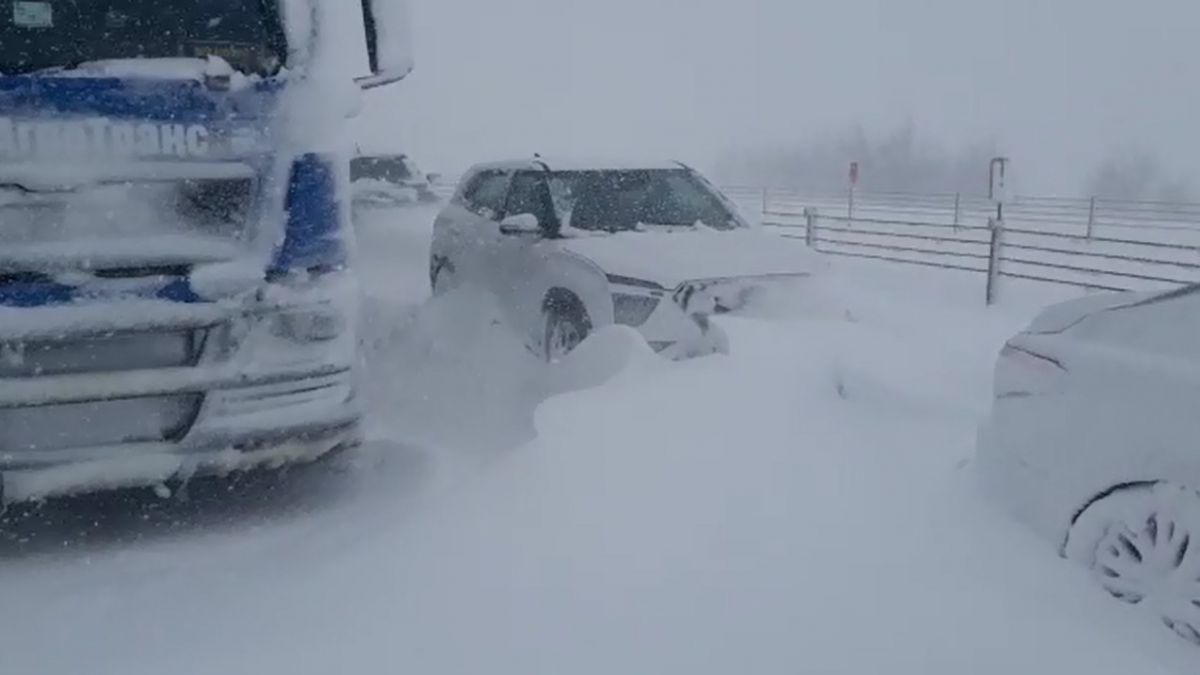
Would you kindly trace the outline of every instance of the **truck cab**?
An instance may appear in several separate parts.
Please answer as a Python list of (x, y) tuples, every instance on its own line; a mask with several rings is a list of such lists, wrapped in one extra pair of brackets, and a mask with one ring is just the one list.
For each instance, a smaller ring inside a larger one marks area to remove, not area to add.
[[(405, 9), (399, 0), (363, 0), (361, 5), (313, 0), (92, 0), (14, 0), (0, 7), (0, 503), (109, 488), (159, 484), (193, 475), (309, 461), (358, 441), (359, 412), (355, 399), (357, 281), (351, 258), (347, 126), (363, 89), (395, 83), (411, 70)], [(363, 75), (346, 64), (347, 30), (362, 46)]]

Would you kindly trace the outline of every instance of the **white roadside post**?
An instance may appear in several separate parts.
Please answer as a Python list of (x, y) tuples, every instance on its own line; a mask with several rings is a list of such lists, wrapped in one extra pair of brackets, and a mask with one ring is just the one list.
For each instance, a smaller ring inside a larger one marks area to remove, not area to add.
[(986, 304), (990, 306), (995, 303), (999, 278), (1001, 270), (1001, 253), (1003, 245), (1004, 215), (1004, 205), (1007, 195), (1006, 170), (1009, 159), (1002, 157), (992, 158), (989, 173), (989, 198), (996, 206), (996, 215), (989, 219), (990, 240), (985, 297)]
[(1089, 204), (1088, 218), (1086, 228), (1086, 237), (1089, 241), (1093, 238), (1096, 214), (1096, 206), (1097, 198), (1093, 195), (1090, 199)]
[(849, 183), (847, 211), (848, 225), (852, 225), (854, 216), (855, 197), (855, 193), (859, 178), (859, 163), (856, 161), (851, 161), (849, 168)]

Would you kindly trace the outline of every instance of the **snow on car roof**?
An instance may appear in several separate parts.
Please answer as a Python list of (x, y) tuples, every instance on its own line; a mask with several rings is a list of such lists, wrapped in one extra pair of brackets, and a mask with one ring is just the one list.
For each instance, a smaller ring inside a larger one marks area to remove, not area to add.
[(680, 162), (668, 160), (651, 160), (587, 158), (537, 157), (537, 158), (515, 159), (482, 163), (474, 166), (472, 172), (484, 170), (508, 170), (546, 167), (553, 171), (625, 170), (664, 170), (685, 168), (685, 165)]

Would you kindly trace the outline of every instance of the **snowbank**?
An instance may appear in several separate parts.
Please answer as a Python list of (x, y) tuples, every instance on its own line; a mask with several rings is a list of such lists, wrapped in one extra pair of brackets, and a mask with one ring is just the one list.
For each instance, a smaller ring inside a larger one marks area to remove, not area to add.
[(354, 467), (355, 495), (295, 519), (243, 531), (213, 532), (116, 550), (11, 561), (0, 567), (0, 587), (11, 611), (0, 617), (0, 672), (247, 673), (409, 672), (420, 673), (823, 673), (917, 675), (976, 673), (1192, 673), (1198, 661), (1194, 650), (1092, 586), (1086, 575), (978, 498), (969, 470), (975, 423), (987, 406), (993, 354), (1032, 311), (984, 311), (973, 293), (925, 276), (840, 265), (818, 301), (776, 307), (777, 320), (726, 319), (732, 354), (679, 363), (654, 359), (629, 330), (603, 331), (556, 368), (543, 365), (505, 332), (485, 296), (453, 295), (416, 309), (411, 301), (425, 273), (419, 226), (367, 229), (363, 256), (372, 262), (368, 360), (373, 442)]

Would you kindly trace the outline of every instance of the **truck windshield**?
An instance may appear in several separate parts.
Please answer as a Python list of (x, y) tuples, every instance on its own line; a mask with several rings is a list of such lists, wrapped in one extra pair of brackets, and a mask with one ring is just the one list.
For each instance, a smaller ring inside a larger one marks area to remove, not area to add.
[(0, 4), (0, 74), (16, 75), (57, 68), (72, 68), (88, 62), (118, 59), (138, 59), (221, 56), (238, 70), (248, 74), (273, 75), (283, 66), (288, 50), (278, 10), (278, 0), (188, 0), (184, 2), (167, 2), (163, 0), (14, 0)]

